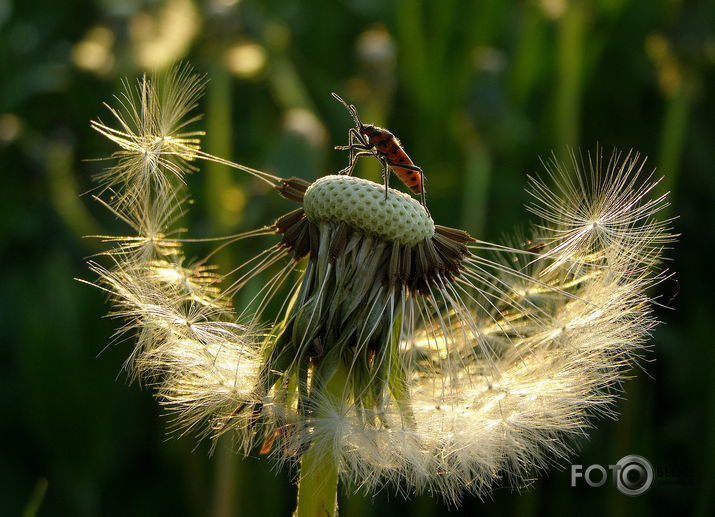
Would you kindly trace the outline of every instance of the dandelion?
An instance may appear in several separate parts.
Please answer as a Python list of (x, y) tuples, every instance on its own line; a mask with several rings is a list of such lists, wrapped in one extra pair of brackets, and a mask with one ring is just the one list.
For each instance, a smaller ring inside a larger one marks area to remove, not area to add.
[[(127, 321), (118, 333), (135, 332), (138, 338), (128, 365), (134, 376), (153, 386), (180, 431), (214, 437), (233, 432), (243, 453), (256, 449), (300, 470), (298, 515), (335, 514), (337, 480), (368, 491), (388, 485), (408, 493), (429, 490), (454, 503), (464, 493), (484, 494), (501, 482), (516, 485), (570, 453), (571, 437), (585, 433), (595, 415), (614, 416), (613, 404), (630, 367), (643, 353), (655, 321), (646, 289), (667, 276), (656, 269), (662, 250), (672, 239), (667, 223), (654, 217), (666, 203), (663, 197), (647, 200), (654, 183), (637, 179), (644, 163), (636, 154), (615, 154), (604, 164), (601, 151), (585, 160), (574, 155), (570, 166), (549, 163), (552, 187), (538, 179), (531, 179), (532, 211), (541, 219), (530, 236), (509, 246), (483, 242), (464, 231), (436, 224), (422, 205), (408, 195), (369, 181), (341, 174), (324, 176), (311, 183), (297, 178), (281, 178), (200, 152), (197, 132), (183, 133), (202, 83), (184, 68), (167, 75), (162, 89), (146, 77), (120, 100), (122, 110), (110, 108), (119, 127), (97, 122), (92, 127), (120, 146), (119, 163), (100, 176), (100, 199), (138, 233), (130, 237), (104, 237), (117, 245), (107, 253), (111, 265), (90, 264), (115, 302), (115, 315)], [(192, 240), (179, 238), (174, 224), (185, 203), (183, 178), (199, 159), (226, 163), (265, 182), (295, 206), (263, 229), (215, 240), (226, 246), (252, 239), (272, 238), (274, 243), (227, 274), (220, 274), (204, 260), (189, 264), (182, 249)], [(243, 307), (234, 307), (231, 300), (250, 283), (259, 283), (258, 293)]]

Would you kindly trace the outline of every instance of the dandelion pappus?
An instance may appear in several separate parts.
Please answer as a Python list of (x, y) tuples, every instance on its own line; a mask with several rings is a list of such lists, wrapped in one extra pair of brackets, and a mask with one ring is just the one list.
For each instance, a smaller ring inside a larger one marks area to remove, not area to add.
[(339, 173), (351, 175), (358, 157), (370, 155), (375, 156), (383, 166), (383, 176), (385, 184), (385, 196), (387, 200), (390, 168), (413, 193), (420, 195), (421, 204), (426, 208), (424, 183), (425, 177), (423, 170), (414, 164), (403, 148), (396, 136), (386, 129), (373, 125), (362, 123), (359, 117), (355, 106), (346, 102), (333, 91), (332, 96), (346, 107), (356, 126), (349, 129), (349, 146), (336, 146), (335, 149), (342, 150), (349, 150), (350, 154), (348, 166)]

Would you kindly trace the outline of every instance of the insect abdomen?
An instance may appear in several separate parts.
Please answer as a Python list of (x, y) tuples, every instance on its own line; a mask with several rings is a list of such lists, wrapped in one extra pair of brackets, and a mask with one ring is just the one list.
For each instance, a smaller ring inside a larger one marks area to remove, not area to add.
[[(422, 174), (418, 171), (403, 168), (398, 165), (390, 165), (396, 174), (411, 191), (416, 194), (420, 194), (422, 191)], [(408, 163), (412, 165), (412, 162)]]
[(387, 130), (371, 126), (371, 130), (367, 135), (369, 143), (377, 149), (378, 153), (387, 157), (389, 165), (395, 173), (405, 185), (409, 187), (412, 192), (418, 194), (422, 193), (422, 177), (421, 172), (412, 168), (405, 168), (400, 165), (406, 165), (415, 167), (412, 161), (404, 150), (395, 136)]

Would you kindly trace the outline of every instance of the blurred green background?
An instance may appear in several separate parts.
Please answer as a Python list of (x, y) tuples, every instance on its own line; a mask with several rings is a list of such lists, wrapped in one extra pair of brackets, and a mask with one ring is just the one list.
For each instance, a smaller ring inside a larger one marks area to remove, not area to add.
[[(224, 442), (210, 459), (209, 444), (167, 437), (168, 422), (149, 391), (128, 383), (121, 367), (132, 346), (127, 341), (106, 347), (118, 322), (101, 317), (108, 311), (102, 293), (72, 279), (90, 277), (83, 260), (104, 247), (83, 235), (129, 231), (85, 194), (103, 163), (85, 160), (106, 156), (115, 149), (88, 126), (91, 117), (111, 118), (100, 104), (119, 91), (121, 78), (186, 59), (209, 78), (200, 127), (208, 131), (204, 150), (277, 174), (311, 179), (346, 166), (346, 154), (331, 148), (345, 143), (351, 119), (329, 93), (334, 91), (358, 105), (363, 121), (390, 127), (428, 176), (428, 201), (434, 218), (443, 224), (463, 227), (482, 239), (499, 240), (514, 226), (525, 227), (529, 219), (523, 207), (526, 174), (543, 171), (538, 159), (566, 155), (567, 147), (638, 149), (665, 178), (660, 191), (670, 190), (676, 230), (683, 234), (670, 254), (677, 279), (659, 285), (659, 300), (673, 309), (657, 309), (664, 323), (653, 333), (654, 350), (626, 385), (618, 422), (598, 421), (572, 463), (608, 465), (633, 452), (651, 460), (660, 478), (647, 494), (629, 499), (609, 484), (599, 488), (569, 487), (569, 461), (520, 493), (501, 488), (484, 501), (468, 496), (450, 515), (552, 514), (643, 515), (678, 509), (679, 514), (712, 515), (715, 454), (715, 370), (712, 229), (715, 225), (715, 2), (678, 0), (386, 1), (374, 0), (256, 1), (246, 0), (90, 1), (0, 0), (0, 182), (1, 311), (2, 349), (0, 364), (0, 515), (185, 515), (190, 516), (289, 515), (296, 495), (289, 476), (261, 458), (239, 459)], [(291, 207), (246, 175), (205, 163), (188, 181), (195, 203), (187, 223), (194, 237), (227, 234), (266, 224)], [(407, 501), (387, 488), (375, 497), (341, 494), (342, 515), (441, 515), (448, 508), (427, 494)], [(250, 243), (221, 256), (224, 267), (255, 252)], [(357, 174), (378, 179), (377, 161), (364, 159)]]

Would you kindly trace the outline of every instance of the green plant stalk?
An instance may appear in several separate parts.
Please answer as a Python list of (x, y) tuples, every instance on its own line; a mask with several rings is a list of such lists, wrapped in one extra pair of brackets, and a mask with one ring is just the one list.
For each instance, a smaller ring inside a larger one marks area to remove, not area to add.
[[(211, 81), (208, 85), (207, 92), (207, 134), (211, 136), (206, 141), (207, 151), (216, 156), (231, 157), (233, 132), (233, 126), (231, 118), (232, 95), (231, 86), (231, 78), (228, 71), (221, 67), (215, 67), (211, 74)], [(231, 214), (227, 212), (222, 195), (225, 190), (233, 186), (231, 169), (225, 165), (209, 161), (205, 166), (204, 173), (206, 193), (205, 197), (213, 229), (218, 232), (231, 228), (233, 224)], [(224, 253), (222, 259), (226, 265), (232, 264), (232, 257)]]
[(300, 478), (298, 488), (298, 501), (296, 513), (296, 517), (321, 517), (337, 515), (337, 496), (338, 476), (337, 465), (317, 453), (314, 448), (310, 448), (303, 457), (301, 461)]
[[(332, 455), (321, 454), (321, 451), (311, 446), (303, 456), (301, 462), (298, 487), (297, 508), (294, 517), (319, 517), (334, 516), (338, 514), (338, 502), (337, 498), (338, 480), (338, 466)], [(341, 361), (333, 376), (326, 382), (323, 392), (328, 398), (338, 402), (344, 395), (347, 377), (344, 366)], [(318, 417), (324, 416), (318, 413)]]
[(31, 495), (20, 517), (35, 517), (39, 511), (45, 498), (48, 486), (48, 482), (46, 478), (39, 478), (36, 483)]
[[(218, 156), (230, 156), (232, 142), (233, 128), (230, 115), (232, 102), (231, 77), (224, 67), (215, 67), (211, 75), (212, 79), (207, 90), (207, 134), (211, 136), (206, 143), (209, 152)], [(215, 470), (215, 483), (212, 496), (212, 517), (227, 517), (235, 514), (240, 502), (239, 492), (242, 464), (237, 458), (231, 444), (231, 437), (227, 435), (220, 439), (216, 450), (214, 466)], [(205, 192), (211, 227), (219, 234), (231, 226), (231, 214), (227, 212), (221, 194), (232, 185), (231, 172), (225, 165), (208, 162), (204, 172), (205, 184)], [(223, 249), (216, 260), (227, 271), (235, 261), (230, 250)]]
[(659, 148), (658, 169), (665, 175), (659, 186), (659, 193), (673, 192), (676, 188), (679, 169), (679, 164), (686, 137), (691, 106), (693, 79), (690, 72), (686, 70), (681, 78), (680, 84), (677, 90), (668, 101), (666, 106)]
[(231, 438), (228, 434), (220, 438), (216, 448), (216, 452), (214, 465), (215, 471), (215, 484), (213, 488), (213, 500), (212, 517), (229, 517), (236, 514), (238, 496), (236, 488), (241, 485), (237, 478), (240, 476), (239, 465), (232, 447)]
[[(80, 188), (74, 175), (74, 148), (66, 142), (56, 139), (48, 140), (44, 145), (47, 150), (46, 165), (50, 198), (67, 226), (72, 229), (75, 235), (95, 235), (100, 233), (98, 223), (80, 200)], [(92, 246), (96, 243), (83, 243)]]
[(426, 42), (422, 11), (423, 7), (423, 1), (411, 1), (401, 0), (397, 5), (396, 11), (402, 14), (396, 18), (396, 36), (401, 49), (406, 49), (405, 53), (400, 56), (400, 66), (406, 79), (405, 83), (419, 109), (424, 110), (429, 108), (430, 93), (428, 85), (432, 85), (430, 73), (428, 68)]
[(587, 11), (584, 3), (579, 0), (570, 4), (566, 12), (560, 21), (558, 32), (558, 63), (557, 68), (558, 76), (555, 94), (556, 117), (555, 126), (555, 136), (559, 146), (559, 153), (566, 153), (568, 148), (574, 148), (578, 145), (579, 137), (582, 72), (583, 54), (583, 48), (585, 39)]
[(522, 110), (537, 81), (540, 70), (540, 62), (544, 53), (545, 20), (537, 5), (526, 5), (523, 9), (522, 20), (521, 20), (517, 46), (515, 51), (514, 64), (510, 69), (509, 89), (516, 105)]
[(477, 235), (483, 234), (486, 224), (486, 217), (489, 200), (488, 195), (493, 167), (489, 150), (480, 137), (476, 129), (470, 122), (465, 120), (463, 133), (465, 142), (464, 151), (466, 158), (466, 173), (464, 177), (464, 185), (462, 199), (462, 226)]

